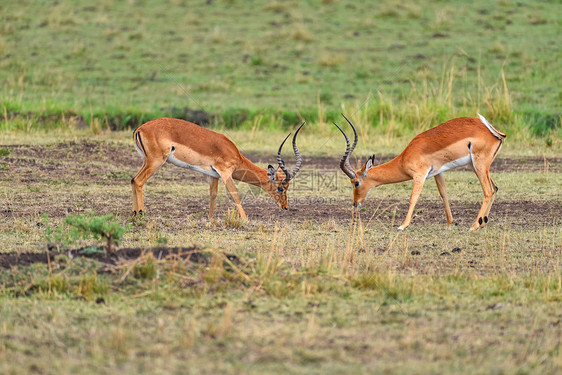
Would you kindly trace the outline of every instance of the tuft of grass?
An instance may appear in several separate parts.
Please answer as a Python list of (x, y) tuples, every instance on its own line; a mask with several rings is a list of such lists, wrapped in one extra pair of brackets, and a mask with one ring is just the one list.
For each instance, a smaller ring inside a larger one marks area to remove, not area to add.
[(145, 280), (150, 280), (154, 279), (157, 275), (157, 268), (152, 254), (148, 254), (150, 255), (145, 256), (142, 260), (134, 265), (132, 271), (133, 276), (138, 279)]
[(95, 271), (93, 272), (87, 273), (81, 276), (78, 284), (74, 287), (73, 291), (75, 295), (80, 296), (86, 299), (86, 300), (90, 300), (95, 297), (98, 298), (108, 293), (109, 287), (108, 283), (103, 279)]
[(304, 24), (300, 23), (293, 27), (293, 31), (291, 36), (293, 40), (300, 41), (308, 43), (313, 41), (314, 39), (313, 33), (309, 31)]
[(235, 209), (230, 209), (230, 207), (227, 211), (226, 217), (223, 221), (225, 227), (230, 228), (237, 229), (241, 228), (245, 225), (246, 221), (240, 217), (239, 212)]
[(225, 37), (220, 28), (218, 26), (214, 28), (211, 35), (211, 41), (216, 44), (219, 44), (225, 41)]
[(346, 61), (346, 59), (344, 55), (336, 54), (326, 54), (322, 56), (321, 56), (318, 61), (321, 66), (326, 67), (335, 67), (342, 64)]

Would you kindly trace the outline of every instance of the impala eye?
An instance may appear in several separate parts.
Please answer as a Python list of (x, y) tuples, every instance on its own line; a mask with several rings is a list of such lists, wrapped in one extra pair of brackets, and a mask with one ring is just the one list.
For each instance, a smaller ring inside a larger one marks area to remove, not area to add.
[(356, 188), (359, 187), (359, 183), (360, 185), (359, 181), (356, 181), (354, 185)]
[(280, 186), (278, 186), (277, 190), (279, 193), (283, 193), (284, 192), (284, 188)]

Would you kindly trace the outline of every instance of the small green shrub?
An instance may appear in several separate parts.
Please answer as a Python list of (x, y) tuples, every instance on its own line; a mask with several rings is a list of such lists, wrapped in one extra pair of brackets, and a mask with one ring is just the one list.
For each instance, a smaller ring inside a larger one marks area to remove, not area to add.
[(87, 216), (80, 214), (78, 215), (68, 215), (65, 221), (70, 227), (70, 233), (71, 237), (76, 239), (81, 238), (87, 239), (92, 237), (97, 240), (106, 240), (106, 252), (113, 253), (113, 244), (119, 242), (124, 234), (130, 229), (130, 225), (122, 226), (118, 221), (114, 220), (114, 215), (110, 214), (101, 216)]
[(259, 66), (264, 65), (264, 61), (262, 57), (258, 56), (252, 56), (251, 59), (251, 64), (255, 66)]
[[(113, 214), (97, 216), (94, 212), (89, 215), (68, 215), (62, 224), (53, 229), (49, 224), (48, 219), (48, 215), (43, 215), (43, 223), (46, 229), (46, 241), (58, 247), (62, 245), (70, 245), (75, 243), (81, 239), (88, 239), (93, 238), (97, 240), (102, 240), (106, 242), (106, 252), (113, 253), (113, 245), (118, 243), (126, 232), (130, 230), (131, 224), (123, 226), (115, 219)], [(85, 252), (95, 252), (100, 251), (95, 247), (82, 250)]]

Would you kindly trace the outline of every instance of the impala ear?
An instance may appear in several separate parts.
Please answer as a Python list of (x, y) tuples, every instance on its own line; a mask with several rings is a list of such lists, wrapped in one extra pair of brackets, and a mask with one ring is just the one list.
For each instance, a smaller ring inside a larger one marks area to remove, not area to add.
[(374, 166), (374, 162), (375, 156), (374, 154), (373, 156), (369, 158), (365, 164), (364, 173), (363, 171), (363, 176), (366, 177), (367, 175), (368, 170), (372, 168)]
[(276, 181), (276, 174), (277, 176), (276, 170), (272, 165), (268, 165), (267, 172), (267, 174), (271, 181), (274, 182)]

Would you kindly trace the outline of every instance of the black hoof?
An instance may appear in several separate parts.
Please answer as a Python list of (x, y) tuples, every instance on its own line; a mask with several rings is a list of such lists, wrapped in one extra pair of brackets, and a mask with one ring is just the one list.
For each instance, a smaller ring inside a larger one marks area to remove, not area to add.
[(488, 222), (488, 218), (486, 215), (484, 218), (484, 223), (487, 223)]
[(143, 210), (139, 210), (138, 214), (140, 215), (144, 215), (144, 214)]
[(133, 216), (136, 216), (137, 214), (137, 212), (135, 211), (133, 211)]
[(483, 221), (482, 217), (481, 216), (478, 220), (479, 224), (482, 225)]

